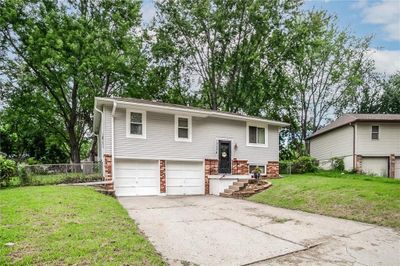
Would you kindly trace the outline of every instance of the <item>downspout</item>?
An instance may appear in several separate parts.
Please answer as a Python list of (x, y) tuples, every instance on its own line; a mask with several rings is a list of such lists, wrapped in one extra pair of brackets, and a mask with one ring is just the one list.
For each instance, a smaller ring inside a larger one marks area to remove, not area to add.
[[(101, 122), (99, 123), (103, 123), (103, 111), (99, 110), (95, 104), (95, 111), (96, 111), (101, 114)], [(98, 148), (100, 144), (101, 146), (101, 140), (99, 138), (99, 134), (95, 134), (94, 132), (94, 136), (95, 135), (97, 139), (97, 142)], [(99, 147), (97, 150), (98, 156), (98, 160), (100, 159), (101, 161), (102, 163), (104, 158), (99, 158), (100, 153), (99, 155)], [(104, 166), (103, 166), (102, 167), (102, 173), (104, 177)], [(100, 129), (101, 131), (101, 127), (100, 125)], [(102, 164), (103, 165), (103, 162)]]
[(115, 171), (115, 166), (114, 149), (114, 118), (117, 105), (116, 101), (113, 101), (113, 106), (111, 120), (111, 139), (112, 149), (111, 153), (112, 159), (112, 181), (114, 181), (115, 175), (114, 177)]
[(355, 125), (353, 123), (349, 123), (351, 124), (349, 125), (353, 127), (353, 171), (355, 171), (356, 167), (356, 161), (355, 142), (356, 144), (355, 138), (356, 134), (355, 133)]

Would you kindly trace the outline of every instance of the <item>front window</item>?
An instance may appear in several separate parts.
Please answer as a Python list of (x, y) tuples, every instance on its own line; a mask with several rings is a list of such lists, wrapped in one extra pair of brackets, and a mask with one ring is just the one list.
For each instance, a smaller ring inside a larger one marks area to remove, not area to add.
[(379, 138), (379, 126), (372, 126), (372, 130), (371, 137), (372, 140), (378, 140)]
[(126, 113), (126, 133), (127, 137), (134, 138), (146, 138), (146, 113), (145, 111), (137, 110), (127, 110)]
[(265, 144), (265, 128), (261, 127), (251, 126), (248, 127), (249, 133), (249, 143), (252, 144)]
[(130, 133), (134, 135), (142, 135), (143, 130), (142, 117), (142, 113), (139, 113), (131, 112), (130, 123)]
[(175, 140), (178, 141), (191, 141), (191, 137), (192, 125), (191, 117), (177, 116), (175, 116)]

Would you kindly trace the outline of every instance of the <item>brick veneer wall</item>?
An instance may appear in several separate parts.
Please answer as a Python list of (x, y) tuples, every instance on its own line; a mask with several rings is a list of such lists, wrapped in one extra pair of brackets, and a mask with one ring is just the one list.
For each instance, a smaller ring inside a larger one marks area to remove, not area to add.
[(389, 157), (389, 176), (390, 178), (394, 178), (395, 177), (396, 159), (395, 155), (393, 154), (392, 153)]
[(249, 174), (249, 165), (247, 160), (237, 160), (235, 157), (232, 162), (232, 174), (235, 175), (244, 175)]
[(160, 193), (166, 193), (166, 173), (165, 160), (160, 160)]
[(266, 174), (267, 178), (279, 178), (279, 162), (277, 161), (269, 161), (267, 164), (267, 169)]
[[(113, 178), (112, 173), (112, 167), (113, 169), (112, 160), (112, 156), (109, 154), (104, 154), (104, 163), (105, 175), (104, 177), (105, 181), (112, 181)], [(106, 187), (106, 189), (113, 189), (113, 184), (107, 184)]]
[(205, 159), (205, 194), (208, 195), (209, 193), (209, 175), (214, 175), (218, 174), (218, 160), (216, 159)]
[(356, 173), (362, 173), (362, 156), (360, 155), (356, 155), (356, 170), (355, 168)]

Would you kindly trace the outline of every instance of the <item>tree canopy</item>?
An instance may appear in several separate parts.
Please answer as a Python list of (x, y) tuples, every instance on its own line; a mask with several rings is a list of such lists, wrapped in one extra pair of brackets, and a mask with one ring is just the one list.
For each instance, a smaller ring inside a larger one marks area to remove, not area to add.
[(194, 105), (206, 108), (262, 116), (289, 122), (292, 126), (281, 133), (281, 143), (286, 157), (298, 156), (305, 152), (304, 138), (344, 112), (367, 112), (400, 113), (399, 73), (388, 78), (376, 72), (374, 64), (367, 56), (371, 38), (359, 39), (348, 31), (340, 30), (335, 17), (323, 11), (307, 11), (302, 8), (302, 1), (284, 0), (203, 0), (165, 0), (155, 2), (157, 12), (153, 22), (146, 26), (141, 22), (140, 1), (128, 0), (68, 0), (21, 1), (5, 0), (0, 3), (0, 98), (5, 102), (0, 112), (0, 151), (20, 160), (28, 156), (44, 162), (66, 161), (79, 162), (82, 157), (95, 157), (96, 139), (91, 136), (94, 96), (125, 96)]

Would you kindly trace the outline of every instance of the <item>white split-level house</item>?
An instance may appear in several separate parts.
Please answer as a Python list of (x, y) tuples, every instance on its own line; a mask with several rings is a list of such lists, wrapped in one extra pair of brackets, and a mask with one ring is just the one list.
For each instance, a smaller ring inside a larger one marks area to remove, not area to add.
[(323, 168), (331, 168), (332, 158), (344, 158), (345, 170), (354, 170), (358, 172), (375, 175), (400, 178), (400, 114), (346, 114), (330, 124), (314, 133), (308, 137), (308, 142), (310, 155), (318, 160), (320, 164)]
[(287, 123), (237, 114), (203, 109), (180, 105), (128, 98), (95, 98), (94, 123), (94, 132), (98, 138), (98, 157), (104, 164), (103, 174), (107, 180), (111, 180), (117, 196), (152, 195), (176, 195), (215, 194), (224, 189), (215, 187), (221, 185), (215, 181), (214, 189), (210, 187), (213, 181), (230, 180), (228, 183), (238, 178), (249, 178), (249, 173), (258, 166), (266, 176), (275, 177), (279, 175), (279, 132), (281, 127), (289, 126)]

